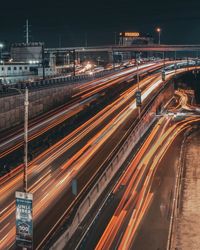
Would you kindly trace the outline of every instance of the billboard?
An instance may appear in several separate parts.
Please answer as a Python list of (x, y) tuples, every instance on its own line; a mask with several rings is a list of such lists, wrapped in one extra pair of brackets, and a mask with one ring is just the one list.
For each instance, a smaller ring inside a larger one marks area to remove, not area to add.
[(13, 43), (10, 50), (11, 54), (11, 58), (12, 58), (14, 62), (21, 62), (28, 63), (31, 61), (39, 61), (41, 64), (42, 60), (42, 43), (31, 43), (27, 44), (23, 43)]
[(17, 190), (16, 195), (16, 246), (19, 247), (27, 249), (33, 249), (33, 228), (32, 211), (32, 207), (33, 195), (29, 193), (19, 192)]
[(138, 32), (122, 32), (121, 31), (120, 36), (127, 37), (139, 37), (140, 35), (140, 33)]

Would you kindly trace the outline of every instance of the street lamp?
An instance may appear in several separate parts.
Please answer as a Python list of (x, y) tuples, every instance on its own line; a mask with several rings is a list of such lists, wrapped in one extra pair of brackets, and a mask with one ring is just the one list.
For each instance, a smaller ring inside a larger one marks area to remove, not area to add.
[(16, 88), (10, 87), (8, 89), (19, 91), (20, 95), (24, 95), (24, 181), (23, 185), (24, 191), (26, 194), (28, 190), (27, 181), (27, 176), (28, 158), (28, 108), (29, 104), (28, 97), (28, 90), (27, 86), (25, 89), (25, 93), (24, 93), (20, 90)]
[(139, 82), (140, 81), (139, 72), (138, 59), (136, 54), (136, 59), (137, 75), (137, 83), (136, 98), (136, 106), (138, 107), (138, 111), (139, 121), (141, 117), (141, 92)]
[(160, 46), (161, 38), (161, 28), (157, 28), (156, 30), (158, 33), (158, 43)]
[(4, 46), (1, 42), (0, 44), (0, 48), (1, 56), (0, 58), (2, 59), (2, 50)]

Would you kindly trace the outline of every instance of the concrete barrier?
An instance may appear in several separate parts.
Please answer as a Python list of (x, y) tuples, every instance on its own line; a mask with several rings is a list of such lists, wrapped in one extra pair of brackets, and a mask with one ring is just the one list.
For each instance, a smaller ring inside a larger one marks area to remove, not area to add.
[(173, 94), (174, 91), (173, 86), (169, 86), (167, 89), (163, 89), (162, 96), (161, 95), (155, 100), (134, 129), (110, 162), (106, 169), (101, 175), (95, 185), (94, 185), (86, 196), (77, 210), (72, 223), (56, 242), (52, 245), (50, 249), (55, 250), (59, 249), (64, 249), (65, 246), (77, 229), (80, 224), (84, 219), (89, 212), (92, 207), (108, 185), (114, 176), (123, 164), (129, 155), (136, 145), (151, 126), (155, 122), (156, 118), (156, 110), (158, 106), (162, 103), (164, 104)]

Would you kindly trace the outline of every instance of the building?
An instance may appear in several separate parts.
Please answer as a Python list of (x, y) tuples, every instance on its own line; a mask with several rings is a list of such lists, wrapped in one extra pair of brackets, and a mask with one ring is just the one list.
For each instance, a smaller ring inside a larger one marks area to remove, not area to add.
[(153, 44), (154, 42), (154, 41), (153, 37), (147, 34), (143, 34), (138, 32), (121, 32), (119, 38), (119, 43), (120, 45), (129, 46), (136, 44)]
[(13, 43), (10, 48), (10, 57), (7, 61), (4, 56), (0, 62), (0, 83), (14, 83), (24, 81), (31, 81), (43, 77), (44, 72), (46, 77), (52, 76), (56, 75), (56, 68), (51, 58), (49, 59), (44, 58), (44, 44), (40, 42), (33, 42), (29, 43)]
[[(0, 63), (0, 82), (3, 83), (14, 83), (28, 80), (29, 81), (43, 77), (43, 69), (39, 64), (34, 61), (30, 61), (29, 63), (22, 63), (12, 62), (4, 63)], [(45, 67), (45, 76), (52, 76), (56, 74), (55, 70), (53, 68), (49, 67)]]
[[(145, 34), (137, 32), (121, 32), (119, 35), (119, 45), (123, 46), (142, 45), (154, 44), (154, 40), (153, 37), (147, 34)], [(118, 56), (118, 60), (122, 60), (120, 61), (132, 59), (136, 57), (136, 53), (134, 52), (119, 52), (114, 56)], [(146, 57), (151, 56), (152, 53), (150, 52), (142, 52), (144, 53), (140, 53), (140, 56)]]

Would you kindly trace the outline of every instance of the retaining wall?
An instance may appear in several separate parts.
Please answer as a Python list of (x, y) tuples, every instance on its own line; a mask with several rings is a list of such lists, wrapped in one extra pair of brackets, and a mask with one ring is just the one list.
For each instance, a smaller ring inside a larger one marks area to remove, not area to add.
[(53, 108), (57, 107), (62, 104), (66, 102), (67, 98), (68, 98), (76, 91), (75, 87), (85, 82), (105, 76), (111, 74), (118, 70), (108, 70), (97, 73), (93, 76), (87, 75), (82, 75), (74, 77), (58, 77), (53, 79), (49, 79), (37, 81), (29, 83), (21, 83), (6, 85), (7, 86), (0, 85), (0, 132), (7, 129), (11, 128), (17, 125), (22, 123), (24, 119), (24, 106), (23, 95), (17, 94), (16, 90), (10, 89), (11, 88), (17, 88), (23, 92), (26, 86), (29, 90), (29, 119), (36, 117), (38, 115), (51, 110)]

